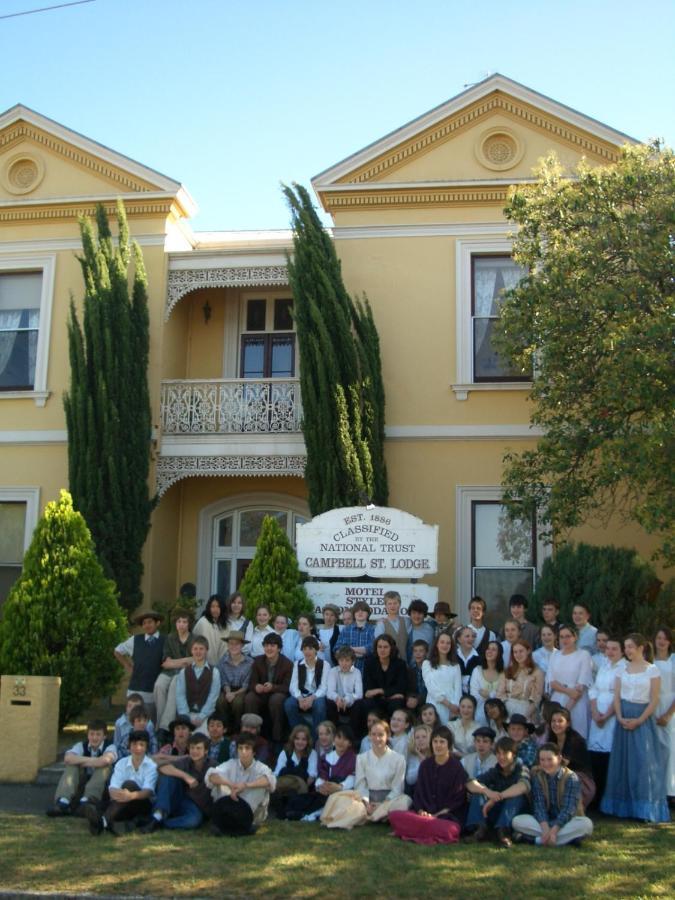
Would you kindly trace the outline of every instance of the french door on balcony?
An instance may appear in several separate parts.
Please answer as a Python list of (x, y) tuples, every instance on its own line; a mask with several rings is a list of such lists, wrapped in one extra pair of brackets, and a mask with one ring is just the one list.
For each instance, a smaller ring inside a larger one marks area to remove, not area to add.
[(288, 298), (246, 298), (243, 312), (245, 328), (241, 334), (240, 377), (250, 379), (273, 378), (291, 378), (295, 376), (295, 334), (293, 330), (292, 307), (292, 299)]

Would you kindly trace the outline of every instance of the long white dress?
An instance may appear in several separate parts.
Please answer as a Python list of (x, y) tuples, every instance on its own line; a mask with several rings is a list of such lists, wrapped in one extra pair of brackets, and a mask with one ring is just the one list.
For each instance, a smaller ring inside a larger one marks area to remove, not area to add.
[(218, 624), (210, 622), (204, 615), (197, 620), (192, 633), (193, 637), (199, 636), (204, 637), (208, 641), (207, 662), (213, 667), (217, 667), (218, 663), (227, 650), (227, 644), (222, 639), (227, 630)]
[(450, 717), (450, 709), (439, 701), (444, 699), (455, 705), (459, 706), (462, 690), (461, 672), (459, 665), (440, 665), (434, 669), (429, 661), (425, 660), (422, 665), (422, 673), (424, 682), (427, 688), (427, 702), (433, 704), (436, 708), (441, 724), (447, 725)]
[[(554, 654), (550, 661), (547, 677), (548, 682), (558, 681), (566, 687), (573, 688), (579, 685), (590, 687), (593, 682), (591, 657), (587, 650), (576, 650), (569, 654), (561, 652)], [(584, 692), (571, 711), (571, 719), (572, 727), (586, 739), (589, 731), (589, 708), (588, 691)], [(564, 693), (552, 691), (550, 699), (567, 708), (571, 699)]]
[[(668, 660), (655, 660), (655, 664), (659, 669), (661, 676), (661, 685), (658, 705), (655, 714), (656, 720), (667, 711), (673, 701), (675, 694), (675, 654), (671, 654)], [(657, 733), (662, 743), (666, 746), (668, 753), (667, 792), (669, 796), (675, 796), (675, 714), (670, 719), (668, 725), (664, 727), (657, 725)]]
[[(593, 684), (588, 693), (589, 700), (595, 700), (598, 712), (604, 714), (613, 707), (615, 682), (625, 667), (626, 660), (622, 658), (613, 664), (608, 660), (599, 668)], [(616, 716), (611, 716), (601, 728), (591, 717), (587, 746), (590, 751), (605, 753), (611, 752), (616, 722)]]

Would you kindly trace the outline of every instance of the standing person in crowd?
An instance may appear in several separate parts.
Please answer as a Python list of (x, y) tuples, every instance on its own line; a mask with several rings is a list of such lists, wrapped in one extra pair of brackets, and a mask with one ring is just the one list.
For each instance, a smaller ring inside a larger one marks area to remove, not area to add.
[(316, 739), (318, 726), (326, 717), (326, 697), (329, 669), (329, 664), (318, 658), (319, 643), (316, 637), (309, 635), (302, 639), (301, 648), (304, 659), (294, 664), (288, 696), (283, 704), (289, 724), (292, 729), (301, 724), (306, 716), (312, 717), (312, 733)]
[(47, 810), (47, 815), (51, 817), (72, 815), (83, 815), (87, 804), (97, 805), (101, 802), (112, 767), (118, 758), (114, 744), (107, 737), (107, 727), (105, 721), (96, 719), (88, 723), (86, 739), (77, 743), (66, 752), (64, 758), (64, 768), (55, 792), (54, 805)]
[(405, 617), (400, 615), (401, 600), (399, 592), (391, 590), (384, 593), (384, 600), (386, 615), (375, 625), (375, 639), (383, 634), (389, 635), (396, 644), (399, 659), (407, 660), (408, 635), (410, 626), (409, 620)]
[(242, 594), (238, 592), (234, 592), (228, 599), (226, 605), (226, 628), (231, 631), (235, 629), (244, 633), (248, 627), (249, 621), (244, 614), (244, 598)]
[(508, 714), (504, 702), (497, 697), (486, 700), (484, 706), (487, 726), (495, 732), (495, 740), (507, 736), (507, 726)]
[(331, 669), (328, 675), (326, 694), (326, 708), (328, 718), (337, 723), (341, 716), (349, 716), (352, 729), (356, 734), (361, 720), (361, 703), (363, 696), (363, 686), (361, 673), (355, 665), (355, 655), (353, 649), (349, 646), (343, 646), (336, 651), (337, 665)]
[(494, 751), (495, 732), (487, 726), (481, 726), (473, 732), (475, 751), (462, 757), (461, 763), (465, 770), (469, 779), (475, 779), (479, 781), (482, 775), (497, 764), (497, 760)]
[(606, 647), (609, 636), (609, 632), (599, 627), (596, 634), (596, 638), (595, 647), (591, 654), (593, 676), (595, 676), (600, 666), (605, 664), (607, 660), (606, 653)]
[(475, 750), (473, 734), (479, 724), (475, 721), (476, 701), (473, 696), (466, 694), (460, 698), (459, 707), (459, 718), (449, 722), (448, 726), (453, 735), (453, 753), (459, 760)]
[[(390, 731), (387, 722), (376, 720), (370, 725), (369, 736), (372, 749), (357, 756), (354, 791), (344, 791), (331, 795), (321, 815), (321, 823), (330, 828), (350, 828), (370, 822), (384, 821), (394, 810), (407, 810), (412, 802), (404, 792), (404, 785), (406, 764), (404, 758), (388, 746)], [(389, 637), (383, 635), (379, 640)]]
[(501, 643), (495, 639), (491, 639), (484, 648), (480, 665), (475, 667), (471, 675), (469, 693), (477, 700), (476, 721), (482, 724), (486, 724), (484, 705), (486, 700), (496, 695), (500, 677), (504, 669), (503, 660), (503, 653)]
[(366, 714), (376, 708), (384, 709), (389, 717), (396, 710), (405, 707), (405, 700), (408, 684), (407, 668), (405, 662), (398, 657), (398, 648), (393, 638), (387, 634), (382, 634), (374, 641), (373, 655), (366, 660), (363, 681), (364, 693), (363, 710)]
[(516, 757), (529, 769), (535, 764), (537, 756), (538, 747), (536, 742), (532, 736), (534, 731), (534, 725), (524, 716), (518, 713), (514, 713), (509, 720), (507, 729), (509, 737), (513, 740), (516, 745)]
[(412, 661), (408, 667), (408, 689), (406, 699), (406, 707), (413, 712), (426, 702), (427, 694), (427, 690), (424, 678), (423, 665), (429, 654), (429, 646), (426, 641), (419, 639), (414, 641), (412, 648)]
[(188, 741), (188, 755), (159, 766), (159, 777), (150, 820), (139, 829), (142, 833), (151, 833), (162, 827), (173, 829), (194, 829), (200, 826), (211, 805), (210, 795), (204, 784), (204, 780), (209, 764), (208, 753), (209, 739), (204, 734), (192, 734)]
[(335, 648), (340, 632), (340, 628), (338, 622), (340, 611), (336, 605), (328, 603), (322, 608), (323, 620), (323, 626), (318, 629), (318, 635), (320, 647), (320, 657), (331, 666), (336, 665), (336, 660), (334, 654)]
[(475, 636), (475, 632), (470, 626), (461, 627), (455, 632), (453, 640), (452, 659), (453, 663), (459, 666), (462, 683), (462, 693), (467, 694), (469, 690), (470, 681), (473, 670), (481, 664), (481, 659), (473, 646)]
[(530, 645), (524, 639), (520, 638), (513, 643), (510, 662), (500, 677), (497, 689), (497, 696), (504, 701), (510, 717), (517, 713), (523, 716), (530, 722), (535, 722), (538, 717), (539, 707), (544, 693), (544, 676), (542, 671), (534, 664)]
[(452, 611), (449, 604), (444, 601), (439, 601), (435, 604), (432, 618), (435, 629), (435, 638), (442, 632), (452, 631), (457, 614)]
[(177, 676), (176, 693), (176, 706), (178, 714), (189, 718), (197, 731), (207, 735), (207, 719), (214, 712), (221, 687), (219, 670), (215, 669), (207, 662), (208, 642), (205, 637), (197, 636), (193, 639), (191, 651), (192, 661), (190, 666), (181, 670)]
[(539, 640), (540, 646), (533, 652), (532, 657), (534, 662), (544, 675), (544, 692), (548, 693), (547, 678), (550, 661), (557, 648), (557, 633), (552, 626), (545, 624), (541, 627)]
[(499, 738), (495, 746), (497, 765), (477, 779), (469, 780), (466, 785), (468, 792), (472, 795), (466, 820), (466, 827), (476, 829), (466, 838), (466, 842), (478, 842), (486, 840), (489, 826), (496, 828), (498, 843), (505, 848), (512, 847), (511, 828), (513, 818), (525, 810), (530, 786), (529, 770), (515, 756), (515, 744), (509, 737)]
[(528, 643), (531, 649), (538, 645), (539, 635), (539, 628), (535, 625), (526, 619), (526, 613), (528, 606), (528, 602), (525, 596), (521, 594), (513, 594), (509, 601), (509, 607), (510, 617), (517, 622), (520, 628), (520, 637)]
[(591, 803), (596, 793), (596, 786), (594, 781), (590, 757), (586, 741), (572, 726), (572, 719), (569, 710), (563, 707), (553, 708), (553, 710), (546, 740), (557, 745), (561, 751), (565, 765), (576, 773), (582, 785), (582, 802), (585, 810)]
[(255, 739), (252, 734), (242, 733), (236, 738), (237, 757), (217, 767), (208, 769), (204, 782), (212, 791), (212, 834), (219, 836), (227, 835), (240, 836), (252, 835), (267, 817), (270, 794), (276, 789), (276, 778), (268, 766), (255, 759), (254, 753)]
[(564, 766), (561, 751), (555, 743), (545, 743), (539, 751), (539, 768), (531, 775), (531, 798), (533, 815), (521, 814), (513, 818), (514, 841), (521, 835), (531, 837), (538, 846), (559, 846), (579, 841), (593, 832), (593, 822), (584, 814), (581, 802), (581, 785), (575, 773)]
[(181, 669), (191, 665), (191, 654), (192, 636), (190, 630), (192, 622), (191, 613), (183, 609), (176, 609), (173, 613), (175, 630), (166, 637), (163, 653), (162, 669), (155, 682), (153, 692), (157, 719), (158, 731), (167, 730), (169, 722), (174, 718), (176, 713), (175, 702), (175, 677)]
[(316, 637), (316, 631), (314, 617), (308, 614), (300, 614), (297, 619), (298, 642), (294, 662), (300, 662), (305, 658), (302, 650), (302, 643), (305, 637)]
[(459, 703), (462, 692), (461, 668), (452, 659), (452, 639), (449, 634), (442, 632), (437, 637), (432, 647), (429, 659), (423, 662), (422, 669), (424, 681), (427, 689), (427, 701), (435, 707), (440, 724), (447, 724), (451, 716), (459, 716)]
[(468, 605), (469, 619), (467, 624), (474, 632), (474, 638), (473, 647), (482, 658), (489, 641), (496, 641), (496, 635), (486, 627), (484, 620), (487, 609), (487, 605), (484, 599), (479, 596), (473, 596)]
[(413, 728), (409, 738), (409, 742), (407, 756), (405, 784), (406, 784), (406, 792), (409, 796), (413, 796), (413, 792), (414, 786), (417, 780), (419, 767), (422, 761), (431, 755), (431, 739), (432, 729), (427, 725), (419, 724)]
[(577, 645), (577, 632), (575, 626), (563, 625), (559, 632), (560, 651), (553, 656), (550, 662), (548, 673), (549, 688), (551, 693), (550, 700), (563, 706), (571, 712), (572, 726), (585, 740), (588, 734), (589, 716), (588, 689), (592, 683), (592, 667), (590, 655), (587, 650), (579, 649)]
[(453, 736), (448, 728), (441, 726), (432, 735), (432, 748), (433, 756), (423, 761), (420, 767), (413, 799), (413, 811), (393, 811), (389, 813), (389, 820), (395, 835), (402, 839), (422, 844), (449, 844), (458, 842), (466, 811), (466, 774), (460, 763), (453, 756)]
[(245, 712), (268, 717), (272, 740), (279, 747), (283, 738), (284, 724), (284, 703), (289, 691), (294, 666), (281, 653), (282, 641), (278, 634), (270, 632), (263, 639), (263, 654), (254, 658), (249, 685), (249, 690), (245, 697)]
[(548, 598), (543, 601), (541, 609), (541, 613), (544, 624), (549, 626), (554, 632), (557, 640), (558, 634), (561, 624), (559, 617), (560, 606), (557, 600), (552, 598)]
[(399, 708), (390, 716), (390, 745), (392, 749), (399, 753), (407, 760), (408, 751), (410, 736), (411, 718), (408, 710), (404, 708)]
[(614, 694), (617, 678), (625, 665), (620, 638), (610, 635), (607, 640), (605, 652), (606, 660), (604, 664), (599, 666), (593, 683), (589, 691), (591, 718), (588, 741), (592, 771), (597, 790), (595, 802), (599, 803), (604, 795), (609, 757), (611, 751), (616, 723), (614, 707)]
[(434, 704), (427, 702), (420, 708), (419, 715), (419, 720), (421, 724), (428, 725), (433, 731), (438, 725), (442, 724), (440, 720), (436, 706)]
[(141, 613), (135, 617), (134, 623), (142, 628), (142, 633), (131, 636), (115, 647), (114, 654), (116, 658), (130, 675), (127, 696), (133, 693), (139, 694), (151, 717), (156, 715), (154, 703), (154, 684), (161, 670), (164, 653), (165, 636), (157, 631), (163, 617), (155, 611), (149, 610)]
[(407, 652), (406, 656), (408, 664), (412, 665), (414, 661), (414, 647), (415, 643), (424, 642), (427, 646), (427, 652), (432, 645), (435, 638), (435, 629), (433, 621), (427, 619), (428, 611), (428, 607), (426, 603), (420, 599), (415, 598), (411, 602), (408, 611), (410, 622), (410, 626), (407, 643)]
[(355, 664), (363, 676), (365, 665), (366, 657), (372, 653), (374, 637), (374, 626), (368, 622), (372, 608), (364, 601), (357, 601), (352, 608), (354, 619), (353, 624), (345, 624), (336, 643), (335, 652), (342, 646), (350, 646), (355, 653)]
[(649, 661), (651, 647), (641, 634), (630, 634), (624, 641), (624, 653), (628, 661), (616, 680), (615, 705), (616, 725), (610, 757), (605, 792), (600, 808), (604, 814), (655, 822), (670, 822), (666, 788), (666, 772), (667, 760), (663, 745), (658, 736), (654, 714), (659, 704), (661, 680), (659, 668)]
[(85, 816), (89, 824), (90, 833), (95, 836), (100, 835), (105, 828), (119, 835), (134, 829), (133, 821), (137, 817), (149, 817), (157, 779), (157, 767), (147, 754), (149, 746), (149, 734), (145, 731), (132, 731), (129, 737), (130, 755), (118, 761), (115, 765), (109, 785), (110, 802), (102, 816), (94, 804), (87, 804), (85, 808)]
[(197, 621), (193, 630), (193, 638), (198, 636), (207, 640), (209, 650), (206, 658), (210, 666), (215, 668), (227, 648), (221, 639), (227, 631), (227, 615), (223, 598), (218, 594), (214, 594), (209, 597), (202, 615)]
[(578, 632), (577, 648), (586, 650), (591, 654), (595, 652), (596, 648), (596, 644), (597, 628), (590, 624), (590, 608), (582, 602), (578, 602), (573, 606), (572, 613), (572, 620)]
[(300, 637), (297, 630), (289, 628), (289, 620), (285, 613), (278, 613), (274, 616), (273, 623), (273, 629), (282, 638), (282, 654), (292, 662), (296, 662), (296, 655), (299, 649), (300, 641)]
[(306, 795), (312, 787), (318, 775), (318, 754), (312, 747), (312, 737), (309, 729), (304, 723), (293, 727), (284, 748), (279, 755), (274, 772), (277, 782), (275, 790), (271, 797), (272, 806), (278, 817), (285, 819), (289, 800), (299, 795)]
[(220, 695), (217, 701), (217, 710), (222, 715), (227, 731), (234, 734), (238, 733), (241, 719), (244, 709), (245, 697), (249, 687), (253, 660), (242, 651), (247, 641), (242, 630), (234, 629), (226, 632), (222, 639), (227, 644), (227, 652), (220, 660), (218, 664), (218, 671), (220, 679)]
[(270, 634), (276, 633), (270, 624), (271, 612), (267, 605), (262, 604), (257, 607), (255, 614), (255, 621), (248, 624), (245, 634), (247, 645), (244, 651), (254, 658), (258, 656), (262, 655), (264, 638)]
[(511, 658), (511, 649), (514, 642), (519, 639), (521, 635), (520, 630), (520, 625), (516, 620), (511, 618), (506, 620), (503, 627), (503, 632), (504, 638), (502, 641), (503, 661), (505, 667), (509, 665)]
[(668, 758), (668, 764), (666, 781), (667, 785), (667, 793), (670, 798), (675, 797), (675, 653), (673, 653), (673, 639), (671, 629), (665, 626), (657, 629), (654, 642), (655, 650), (654, 662), (661, 674), (661, 683), (658, 704), (655, 715), (658, 735), (663, 745)]

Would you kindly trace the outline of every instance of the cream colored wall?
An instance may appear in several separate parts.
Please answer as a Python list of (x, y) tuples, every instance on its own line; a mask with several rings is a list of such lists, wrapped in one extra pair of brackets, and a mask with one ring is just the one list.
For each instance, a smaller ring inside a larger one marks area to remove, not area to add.
[(65, 443), (57, 444), (27, 445), (12, 445), (0, 444), (0, 487), (40, 487), (40, 512), (49, 501), (57, 499), (62, 488), (67, 487), (68, 474), (67, 448)]
[[(224, 338), (226, 293), (225, 289), (205, 289), (191, 293), (181, 301), (186, 305), (187, 326), (186, 371), (186, 378), (223, 378), (223, 344)], [(211, 318), (205, 323), (203, 308), (207, 300), (211, 308)]]

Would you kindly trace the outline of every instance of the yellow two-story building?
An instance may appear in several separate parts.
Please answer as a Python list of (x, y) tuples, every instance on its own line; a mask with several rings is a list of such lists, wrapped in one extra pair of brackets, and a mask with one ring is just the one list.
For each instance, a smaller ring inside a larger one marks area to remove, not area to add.
[[(297, 523), (308, 519), (297, 351), (286, 265), (292, 234), (284, 231), (194, 233), (188, 225), (196, 205), (183, 185), (25, 107), (17, 106), (0, 115), (0, 599), (16, 577), (40, 511), (67, 483), (67, 444), (62, 397), (69, 384), (67, 317), (70, 297), (81, 298), (78, 215), (92, 215), (97, 201), (113, 210), (116, 197), (124, 199), (132, 233), (143, 249), (150, 284), (150, 385), (154, 420), (152, 486), (159, 496), (145, 553), (145, 601), (175, 595), (182, 582), (195, 581), (199, 596), (234, 591), (251, 559), (263, 514), (274, 513), (293, 540)], [(369, 296), (380, 335), (387, 400), (386, 454), (390, 481), (390, 504), (440, 526), (439, 572), (428, 579), (454, 607), (478, 592), (498, 606), (513, 590), (529, 590), (546, 553), (533, 525), (516, 534), (517, 553), (506, 553), (499, 485), (503, 452), (535, 440), (528, 424), (528, 382), (514, 376), (490, 345), (502, 288), (515, 283), (520, 272), (510, 258), (511, 234), (502, 211), (510, 185), (529, 181), (538, 159), (554, 150), (571, 167), (583, 157), (596, 164), (612, 163), (630, 137), (496, 74), (315, 177), (312, 187), (334, 223), (333, 233), (349, 291)], [(597, 530), (588, 525), (573, 535), (578, 539), (631, 546), (648, 555), (654, 543), (635, 526)]]

